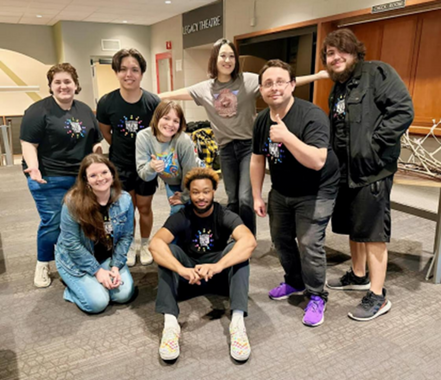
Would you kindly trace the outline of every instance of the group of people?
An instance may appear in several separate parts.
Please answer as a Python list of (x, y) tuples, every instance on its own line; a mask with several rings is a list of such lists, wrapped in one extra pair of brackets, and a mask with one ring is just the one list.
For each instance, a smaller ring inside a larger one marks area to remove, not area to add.
[[(209, 79), (188, 88), (156, 95), (143, 90), (140, 83), (148, 65), (136, 49), (123, 49), (113, 56), (112, 67), (120, 83), (120, 88), (104, 96), (98, 103), (96, 117), (88, 106), (73, 97), (81, 90), (75, 68), (66, 63), (53, 66), (47, 74), (51, 96), (32, 105), (24, 115), (21, 130), (24, 171), (41, 219), (37, 237), (38, 257), (34, 283), (38, 287), (50, 286), (49, 262), (55, 258), (58, 271), (66, 286), (64, 298), (88, 313), (100, 313), (111, 302), (126, 303), (134, 296), (134, 283), (127, 266), (135, 265), (137, 248), (134, 242), (135, 208), (138, 212), (141, 237), (140, 262), (145, 265), (158, 263), (158, 284), (156, 311), (164, 315), (164, 328), (159, 350), (162, 360), (175, 360), (180, 354), (179, 298), (211, 292), (229, 295), (231, 307), (230, 355), (238, 361), (248, 360), (251, 350), (244, 322), (248, 309), (249, 259), (256, 246), (256, 215), (265, 217), (268, 209), (271, 237), (285, 273), (284, 281), (268, 292), (272, 300), (283, 300), (294, 294), (305, 294), (309, 300), (302, 321), (312, 327), (323, 324), (328, 297), (327, 289), (368, 291), (348, 317), (367, 322), (391, 309), (384, 286), (387, 264), (387, 247), (391, 232), (390, 193), (400, 151), (400, 138), (413, 121), (413, 105), (405, 85), (391, 66), (379, 61), (364, 62), (365, 47), (348, 28), (329, 33), (322, 44), (321, 59), (326, 70), (314, 75), (296, 78), (291, 66), (277, 59), (268, 61), (258, 74), (240, 72), (237, 50), (229, 40), (221, 39), (214, 44), (208, 64)], [(227, 208), (213, 201), (220, 177), (197, 157), (192, 141), (185, 133), (186, 124), (183, 112), (176, 100), (193, 100), (207, 111), (220, 151), (222, 174), (228, 199)], [(352, 268), (340, 278), (326, 280), (325, 232), (331, 217), (333, 232), (349, 235)], [(329, 118), (319, 107), (292, 95), (296, 86), (329, 77), (335, 82), (329, 98)], [(150, 241), (153, 220), (152, 199), (158, 185), (158, 176), (164, 181), (172, 215)], [(266, 204), (262, 191), (267, 160), (272, 186)], [(260, 95), (269, 107), (256, 116), (255, 100)], [(109, 158), (103, 156), (100, 142), (104, 136), (110, 147)]]

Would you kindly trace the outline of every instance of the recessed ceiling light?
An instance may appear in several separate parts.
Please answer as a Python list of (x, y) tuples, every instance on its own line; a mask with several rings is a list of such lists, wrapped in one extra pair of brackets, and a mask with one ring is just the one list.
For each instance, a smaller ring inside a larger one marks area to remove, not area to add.
[(168, 0), (164, 2), (167, 4), (171, 4), (171, 2), (172, 1)]
[(36, 15), (37, 18), (42, 18), (42, 15)]
[(121, 21), (124, 23), (125, 23), (129, 22), (126, 20)]

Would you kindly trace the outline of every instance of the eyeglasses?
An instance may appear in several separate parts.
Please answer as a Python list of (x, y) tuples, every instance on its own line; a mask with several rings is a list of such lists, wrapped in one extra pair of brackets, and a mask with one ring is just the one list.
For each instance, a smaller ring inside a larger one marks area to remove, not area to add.
[(261, 86), (265, 88), (266, 89), (270, 89), (274, 86), (278, 89), (286, 88), (289, 83), (291, 83), (291, 81), (283, 82), (285, 81), (279, 81), (275, 82), (266, 82)]

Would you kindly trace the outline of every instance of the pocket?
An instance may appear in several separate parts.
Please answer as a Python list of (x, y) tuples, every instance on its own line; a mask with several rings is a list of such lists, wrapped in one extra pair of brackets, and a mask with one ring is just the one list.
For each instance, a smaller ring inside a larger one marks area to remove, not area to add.
[(352, 91), (347, 99), (348, 117), (350, 122), (355, 123), (361, 123), (363, 109), (362, 106), (362, 102), (367, 93), (367, 89), (360, 90), (356, 89), (357, 90)]

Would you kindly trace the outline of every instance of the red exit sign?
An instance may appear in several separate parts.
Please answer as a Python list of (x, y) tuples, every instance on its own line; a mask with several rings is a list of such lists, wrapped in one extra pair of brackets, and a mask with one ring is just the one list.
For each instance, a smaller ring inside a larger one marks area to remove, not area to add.
[(172, 48), (172, 41), (166, 41), (166, 48), (167, 50), (171, 50)]

